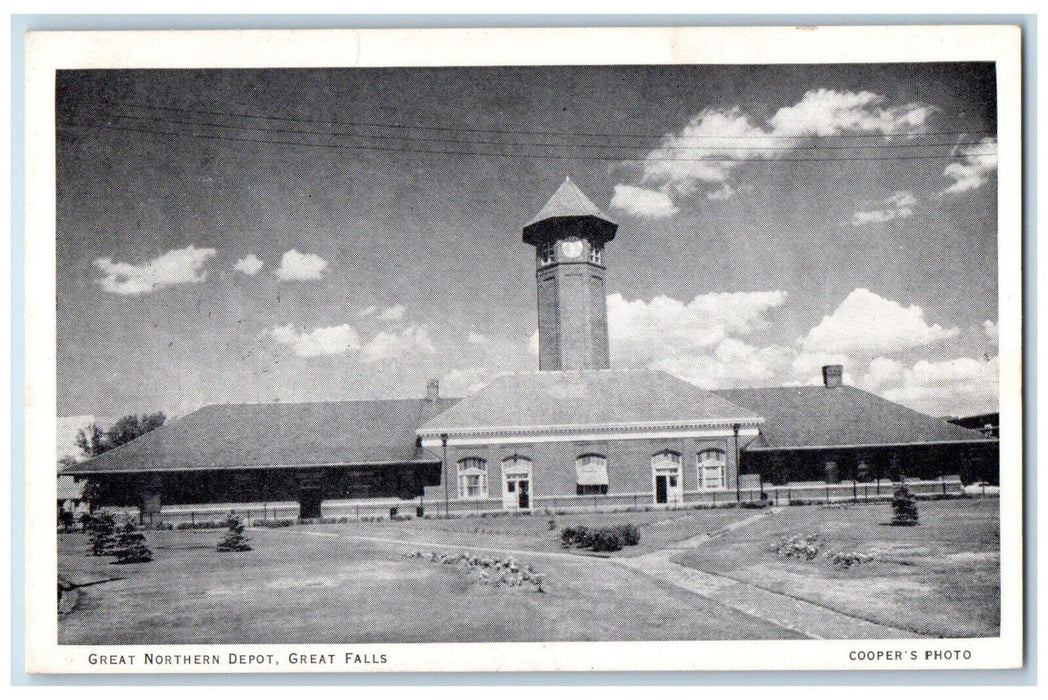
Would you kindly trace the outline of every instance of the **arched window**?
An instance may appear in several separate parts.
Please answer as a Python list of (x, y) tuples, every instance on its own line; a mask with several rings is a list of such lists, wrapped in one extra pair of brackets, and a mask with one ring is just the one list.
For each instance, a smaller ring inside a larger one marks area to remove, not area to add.
[(575, 463), (576, 471), (577, 495), (604, 495), (608, 493), (608, 483), (607, 460), (605, 456), (597, 454), (585, 454), (577, 458)]
[(486, 498), (488, 491), (487, 464), (485, 459), (474, 457), (470, 457), (459, 460), (458, 465), (458, 489), (460, 498)]
[(725, 484), (725, 477), (726, 453), (720, 449), (712, 448), (698, 452), (697, 481), (700, 489), (723, 489)]

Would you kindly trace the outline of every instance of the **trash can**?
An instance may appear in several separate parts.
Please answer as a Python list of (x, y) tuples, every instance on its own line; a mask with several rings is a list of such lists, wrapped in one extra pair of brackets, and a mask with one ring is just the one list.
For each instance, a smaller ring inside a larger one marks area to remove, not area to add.
[(424, 517), (424, 507), (420, 505), (416, 507), (416, 517), (420, 518)]
[(389, 516), (391, 520), (397, 519), (396, 518), (398, 514), (398, 508), (396, 507), (391, 507), (389, 510)]

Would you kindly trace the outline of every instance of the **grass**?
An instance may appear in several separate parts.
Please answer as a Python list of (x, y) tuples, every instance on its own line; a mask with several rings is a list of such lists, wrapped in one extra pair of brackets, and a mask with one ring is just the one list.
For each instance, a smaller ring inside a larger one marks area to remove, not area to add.
[[(121, 575), (121, 580), (83, 588), (77, 609), (59, 619), (60, 644), (461, 642), (603, 640), (772, 639), (791, 638), (793, 633), (608, 562), (582, 557), (518, 557), (548, 576), (547, 593), (482, 586), (461, 569), (403, 557), (411, 547), (349, 539), (339, 535), (375, 529), (344, 526), (299, 526), (273, 531), (249, 531), (254, 551), (224, 554), (213, 550), (222, 532), (149, 532), (153, 562), (119, 566), (107, 558), (86, 556), (87, 542), (83, 534), (63, 535), (59, 537), (59, 571), (78, 584)], [(393, 536), (409, 524), (417, 534), (432, 534), (424, 528), (447, 522), (388, 523), (383, 536)]]
[(613, 556), (635, 556), (666, 547), (694, 536), (711, 532), (752, 515), (756, 511), (734, 508), (611, 513), (584, 513), (554, 516), (525, 515), (488, 518), (421, 519), (393, 522), (358, 523), (334, 526), (357, 534), (398, 539), (424, 540), (436, 543), (478, 547), (508, 548), (552, 552), (562, 552), (559, 542), (560, 531), (565, 527), (573, 525), (595, 526), (634, 523), (642, 528), (641, 544), (623, 550)]
[[(931, 636), (954, 637), (998, 636), (1000, 623), (999, 504), (997, 499), (918, 502), (920, 524), (915, 527), (887, 527), (892, 512), (888, 504), (854, 505), (830, 509), (817, 506), (788, 508), (737, 531), (730, 532), (706, 546), (679, 555), (675, 561), (689, 567), (723, 575), (819, 604), (857, 617)], [(818, 534), (822, 551), (853, 551), (874, 556), (874, 560), (843, 571), (822, 555), (812, 562), (776, 556), (773, 545), (792, 534)]]
[[(927, 635), (953, 637), (997, 636), (999, 628), (999, 503), (996, 499), (919, 502), (921, 524), (913, 529), (886, 526), (891, 514), (888, 504), (788, 507), (696, 546), (685, 541), (756, 515), (757, 511), (738, 509), (694, 510), (311, 525), (248, 531), (254, 551), (222, 554), (214, 550), (223, 530), (147, 532), (153, 562), (115, 566), (110, 558), (89, 557), (86, 535), (59, 535), (59, 573), (79, 585), (117, 576), (124, 578), (83, 588), (77, 608), (59, 619), (59, 640), (62, 644), (447, 642), (736, 639), (783, 639), (797, 636), (783, 628), (620, 565), (585, 555), (568, 556), (558, 543), (562, 527), (632, 522), (642, 527), (641, 544), (614, 554), (627, 557), (667, 548), (679, 548), (678, 563), (810, 601), (853, 616)], [(547, 576), (547, 594), (527, 589), (483, 586), (462, 569), (404, 557), (410, 551), (436, 549), (438, 544), (456, 551), (523, 550), (516, 557)], [(847, 550), (874, 555), (874, 561), (841, 571), (823, 556), (812, 562), (781, 558), (772, 551), (775, 543), (789, 535), (819, 533), (823, 550)]]

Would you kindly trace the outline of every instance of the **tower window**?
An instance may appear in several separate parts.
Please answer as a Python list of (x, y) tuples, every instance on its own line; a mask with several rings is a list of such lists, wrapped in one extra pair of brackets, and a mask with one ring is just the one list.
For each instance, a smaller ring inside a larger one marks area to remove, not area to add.
[(543, 265), (553, 263), (555, 259), (555, 244), (552, 242), (544, 242), (539, 246), (538, 251), (540, 262)]
[(603, 249), (597, 245), (593, 245), (590, 250), (590, 262), (597, 264), (602, 264), (602, 255)]

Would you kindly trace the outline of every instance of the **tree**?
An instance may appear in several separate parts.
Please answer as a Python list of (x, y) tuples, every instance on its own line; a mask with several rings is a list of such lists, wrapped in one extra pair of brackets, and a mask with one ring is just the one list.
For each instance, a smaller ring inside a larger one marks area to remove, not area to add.
[(124, 416), (118, 420), (107, 430), (103, 431), (96, 425), (92, 424), (89, 428), (80, 430), (76, 437), (76, 443), (86, 458), (92, 458), (129, 442), (143, 435), (164, 425), (167, 416), (162, 412), (138, 415), (132, 414)]
[(914, 526), (918, 524), (918, 513), (915, 500), (905, 485), (905, 483), (901, 483), (898, 489), (894, 492), (893, 497), (892, 504), (894, 516), (890, 524), (901, 526)]
[(152, 559), (152, 553), (147, 544), (145, 536), (137, 530), (136, 523), (129, 519), (117, 537), (112, 553), (117, 557), (117, 564), (147, 562)]
[(231, 511), (227, 519), (228, 532), (224, 538), (217, 546), (218, 551), (228, 552), (237, 551), (248, 551), (252, 550), (249, 539), (243, 535), (245, 527), (241, 518)]

